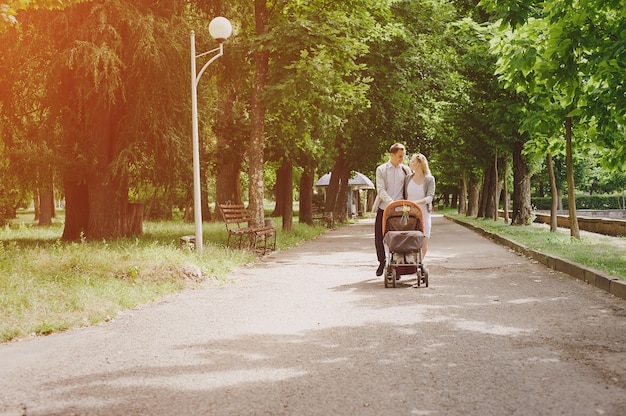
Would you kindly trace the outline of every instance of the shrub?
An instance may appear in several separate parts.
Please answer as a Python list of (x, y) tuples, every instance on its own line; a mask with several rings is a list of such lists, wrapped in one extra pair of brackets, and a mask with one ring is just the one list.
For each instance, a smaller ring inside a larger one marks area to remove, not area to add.
[[(616, 195), (576, 195), (576, 208), (579, 209), (601, 210), (612, 209), (624, 209), (624, 201), (622, 196)], [(551, 197), (533, 197), (531, 200), (531, 204), (538, 210), (551, 210)], [(563, 206), (565, 210), (568, 205), (568, 197), (563, 197)]]

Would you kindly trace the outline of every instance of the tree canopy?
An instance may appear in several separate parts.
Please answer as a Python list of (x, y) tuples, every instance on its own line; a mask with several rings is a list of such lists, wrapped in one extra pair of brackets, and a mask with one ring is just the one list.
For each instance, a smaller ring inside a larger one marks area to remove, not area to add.
[[(526, 223), (530, 217), (530, 178), (548, 152), (558, 159), (567, 155), (564, 139), (570, 133), (573, 151), (592, 155), (606, 183), (614, 183), (626, 157), (624, 130), (626, 114), (626, 8), (623, 0), (514, 1), (482, 0), (369, 0), (334, 2), (315, 0), (231, 2), (95, 0), (91, 1), (18, 1), (0, 4), (0, 41), (6, 46), (0, 68), (0, 170), (3, 176), (0, 203), (14, 206), (28, 194), (40, 200), (60, 193), (67, 204), (65, 239), (108, 238), (133, 234), (134, 203), (151, 204), (159, 199), (167, 212), (176, 204), (185, 210), (190, 196), (190, 153), (189, 30), (198, 30), (198, 50), (208, 50), (216, 45), (199, 31), (216, 15), (228, 16), (236, 30), (225, 46), (225, 54), (204, 76), (199, 89), (200, 129), (204, 208), (211, 201), (248, 200), (256, 221), (262, 221), (264, 199), (299, 182), (301, 195), (311, 189), (314, 176), (333, 170), (339, 195), (352, 169), (371, 175), (393, 142), (403, 142), (410, 151), (428, 155), (441, 193), (460, 200), (468, 196), (475, 206), (494, 200), (496, 209), (500, 186), (513, 182), (514, 204)], [(513, 165), (513, 181), (506, 169)], [(339, 211), (346, 204), (338, 198)]]

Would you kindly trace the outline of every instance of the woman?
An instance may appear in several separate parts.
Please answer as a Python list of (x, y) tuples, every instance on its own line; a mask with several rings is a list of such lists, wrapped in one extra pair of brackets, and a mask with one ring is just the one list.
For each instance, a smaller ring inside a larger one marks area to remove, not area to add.
[(431, 174), (427, 158), (422, 153), (418, 153), (412, 155), (409, 165), (413, 172), (405, 178), (405, 189), (406, 199), (416, 202), (421, 207), (424, 225), (424, 238), (422, 246), (422, 260), (426, 255), (431, 229), (431, 217), (432, 205), (435, 189), (435, 179)]

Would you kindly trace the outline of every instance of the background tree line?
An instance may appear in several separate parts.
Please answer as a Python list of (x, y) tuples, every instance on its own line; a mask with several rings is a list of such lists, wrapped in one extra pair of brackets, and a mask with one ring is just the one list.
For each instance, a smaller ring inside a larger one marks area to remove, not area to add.
[(624, 135), (625, 1), (369, 0), (330, 2), (319, 0), (158, 1), (97, 0), (66, 2), (43, 1), (34, 8), (15, 1), (3, 9), (0, 33), (4, 58), (0, 64), (0, 137), (1, 204), (9, 211), (28, 198), (35, 198), (40, 225), (51, 223), (55, 195), (66, 200), (64, 239), (120, 237), (140, 232), (138, 217), (170, 217), (173, 207), (191, 210), (191, 138), (189, 71), (189, 32), (195, 30), (198, 51), (211, 49), (215, 43), (204, 29), (217, 14), (229, 17), (236, 31), (225, 45), (225, 53), (199, 80), (203, 215), (210, 221), (209, 202), (247, 201), (257, 223), (264, 222), (263, 200), (274, 199), (285, 230), (291, 230), (293, 198), (300, 201), (300, 221), (310, 222), (314, 179), (329, 171), (333, 172), (324, 209), (345, 220), (349, 173), (355, 169), (372, 177), (377, 164), (386, 157), (388, 146), (396, 141), (429, 157), (443, 200), (470, 215), (496, 218), (498, 206), (512, 193), (512, 224), (526, 224), (530, 221), (532, 180), (546, 170), (556, 202), (565, 185), (573, 197), (577, 166), (593, 167), (611, 191), (625, 188), (623, 171), (626, 154)]

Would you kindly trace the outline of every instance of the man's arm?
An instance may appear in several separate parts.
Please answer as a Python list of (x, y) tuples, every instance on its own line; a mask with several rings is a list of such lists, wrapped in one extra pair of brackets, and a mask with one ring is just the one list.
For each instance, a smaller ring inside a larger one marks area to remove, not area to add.
[(381, 201), (387, 203), (394, 201), (387, 192), (386, 187), (386, 179), (385, 181), (386, 174), (385, 170), (387, 165), (385, 164), (378, 167), (376, 171), (376, 186), (377, 194)]

